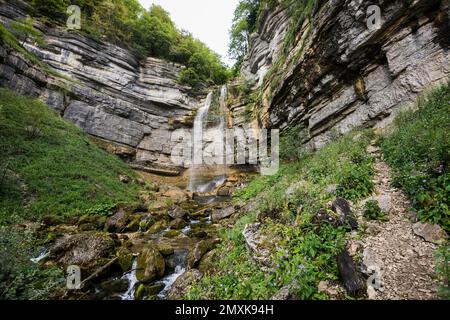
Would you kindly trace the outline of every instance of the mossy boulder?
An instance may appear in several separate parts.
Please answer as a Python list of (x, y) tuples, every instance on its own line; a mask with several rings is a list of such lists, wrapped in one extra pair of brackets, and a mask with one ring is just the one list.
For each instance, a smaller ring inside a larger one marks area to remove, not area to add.
[(170, 222), (170, 228), (176, 230), (180, 230), (187, 226), (189, 224), (183, 219), (178, 218)]
[(145, 284), (161, 278), (164, 276), (165, 268), (165, 262), (163, 257), (159, 251), (155, 248), (151, 247), (146, 247), (137, 258), (137, 270), (136, 277), (140, 282)]
[(133, 259), (133, 255), (132, 252), (124, 247), (120, 247), (116, 253), (117, 258), (118, 256), (118, 261), (122, 271), (127, 272), (131, 270), (132, 266)]
[(138, 214), (134, 215), (135, 216), (130, 217), (131, 220), (126, 227), (126, 231), (136, 232), (139, 231), (140, 227), (140, 223), (142, 219), (142, 215)]
[(113, 280), (109, 280), (103, 281), (100, 285), (101, 288), (109, 295), (117, 293), (121, 293), (125, 292), (128, 288), (129, 282), (125, 279), (117, 279)]
[(156, 222), (151, 226), (149, 227), (148, 232), (148, 233), (153, 234), (157, 233), (167, 228), (167, 223), (165, 220), (161, 220)]
[(174, 249), (170, 244), (166, 243), (160, 243), (156, 245), (156, 247), (160, 253), (164, 256), (168, 256), (173, 254), (174, 253)]
[(178, 230), (170, 230), (164, 233), (164, 235), (165, 237), (170, 238), (175, 238), (181, 235), (182, 233)]

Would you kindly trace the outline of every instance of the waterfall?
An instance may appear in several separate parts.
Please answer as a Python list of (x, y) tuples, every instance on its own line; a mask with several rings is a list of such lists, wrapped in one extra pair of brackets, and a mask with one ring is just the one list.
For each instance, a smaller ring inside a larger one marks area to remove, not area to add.
[[(214, 93), (210, 92), (208, 95), (204, 104), (199, 110), (194, 121), (193, 136), (192, 138), (193, 146), (192, 162), (190, 168), (190, 177), (188, 189), (193, 192), (198, 192), (203, 193), (211, 191), (225, 182), (226, 178), (226, 165), (223, 157), (223, 163), (212, 166), (205, 166), (203, 159), (204, 147), (203, 139), (208, 119), (208, 115), (212, 102)], [(220, 123), (214, 128), (208, 128), (208, 130), (215, 130), (220, 133), (214, 137), (215, 142), (223, 142), (226, 126), (225, 112), (226, 106), (227, 89), (226, 86), (222, 86), (220, 92), (219, 105)]]

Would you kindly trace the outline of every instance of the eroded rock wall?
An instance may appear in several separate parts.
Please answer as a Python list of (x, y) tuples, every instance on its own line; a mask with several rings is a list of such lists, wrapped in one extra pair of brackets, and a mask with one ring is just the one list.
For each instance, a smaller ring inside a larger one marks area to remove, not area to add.
[[(151, 166), (172, 166), (170, 155), (173, 144), (170, 140), (170, 132), (177, 128), (191, 125), (190, 121), (198, 105), (197, 99), (190, 89), (177, 83), (177, 76), (183, 66), (151, 57), (140, 62), (133, 52), (99, 40), (95, 40), (77, 32), (59, 28), (50, 28), (38, 23), (37, 27), (43, 32), (46, 44), (43, 49), (27, 41), (24, 46), (63, 77), (46, 73), (41, 67), (32, 64), (20, 54), (6, 45), (0, 46), (0, 85), (17, 91), (21, 93), (39, 97), (65, 118), (71, 121), (88, 133), (103, 140), (109, 149), (124, 156), (130, 161)], [(28, 9), (26, 3), (15, 0), (4, 3), (0, 6), (0, 22), (6, 26), (11, 21), (25, 17)]]
[[(449, 58), (450, 36), (449, 0), (381, 1), (345, 0), (319, 1), (312, 21), (306, 21), (297, 36), (295, 47), (289, 52), (286, 61), (279, 67), (262, 84), (261, 122), (266, 126), (280, 128), (301, 123), (308, 129), (307, 141), (314, 147), (320, 147), (337, 134), (343, 134), (356, 127), (384, 127), (401, 108), (411, 104), (424, 91), (448, 79), (450, 74), (450, 62)], [(279, 37), (288, 24), (278, 17), (289, 14), (278, 8), (276, 15), (267, 14), (260, 30), (271, 30), (266, 34), (253, 35), (252, 48), (244, 66), (243, 74), (259, 81), (259, 75), (266, 73), (269, 62), (276, 63), (272, 57), (281, 55), (282, 47)], [(367, 26), (367, 6), (377, 4), (381, 9), (382, 19), (380, 29), (370, 31)], [(258, 48), (268, 47), (266, 37), (277, 39), (271, 49), (262, 50)], [(275, 25), (275, 31), (269, 27)]]

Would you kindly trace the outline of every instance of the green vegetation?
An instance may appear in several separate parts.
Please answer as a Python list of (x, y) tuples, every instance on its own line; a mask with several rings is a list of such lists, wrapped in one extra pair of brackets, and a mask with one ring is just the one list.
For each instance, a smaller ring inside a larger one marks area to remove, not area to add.
[(128, 203), (137, 202), (137, 184), (124, 184), (119, 181), (119, 175), (124, 174), (133, 177), (134, 173), (117, 158), (96, 147), (80, 129), (60, 118), (45, 105), (36, 100), (19, 96), (5, 89), (0, 89), (0, 160), (2, 171), (0, 183), (0, 224), (23, 219), (37, 220), (45, 215), (71, 215), (90, 214), (94, 207), (103, 212), (112, 205), (124, 202)]
[(370, 200), (368, 201), (367, 201), (364, 207), (363, 215), (366, 219), (371, 220), (375, 220), (382, 221), (386, 219), (386, 218), (379, 205), (378, 201), (374, 200)]
[(161, 6), (153, 5), (148, 11), (142, 7), (137, 0), (103, 0), (99, 1), (85, 0), (72, 1), (68, 0), (29, 0), (35, 10), (35, 14), (49, 23), (65, 23), (67, 7), (72, 4), (80, 6), (82, 13), (82, 30), (98, 38), (105, 37), (111, 42), (126, 46), (133, 49), (143, 57), (148, 55), (165, 59), (185, 65), (185, 69), (180, 76), (180, 82), (196, 87), (213, 84), (224, 84), (228, 79), (230, 75), (228, 68), (222, 63), (219, 56), (198, 40), (193, 38), (191, 34), (178, 30), (168, 14)]
[[(267, 299), (284, 287), (289, 287), (300, 299), (321, 299), (327, 297), (317, 291), (318, 283), (323, 280), (337, 280), (338, 274), (335, 256), (344, 246), (345, 227), (336, 228), (326, 223), (320, 226), (312, 222), (319, 209), (327, 207), (327, 203), (337, 196), (327, 193), (325, 188), (331, 184), (338, 184), (338, 194), (355, 201), (368, 196), (372, 191), (373, 167), (373, 157), (366, 155), (366, 149), (374, 135), (369, 130), (359, 134), (354, 133), (341, 138), (313, 154), (303, 154), (301, 158), (293, 162), (283, 164), (276, 176), (258, 176), (245, 188), (236, 193), (235, 197), (239, 200), (257, 202), (258, 219), (263, 222), (260, 231), (268, 237), (272, 251), (268, 257), (271, 262), (270, 272), (264, 272), (250, 258), (244, 243), (242, 232), (246, 224), (257, 221), (255, 212), (243, 215), (233, 228), (224, 232), (223, 241), (216, 255), (221, 257), (216, 264), (213, 272), (191, 288), (188, 297), (194, 299), (204, 298), (213, 299)], [(292, 147), (286, 144), (281, 149)]]
[(0, 260), (0, 300), (28, 299), (32, 300), (47, 299), (58, 296), (61, 292), (61, 288), (64, 288), (64, 273), (54, 267), (42, 270), (35, 264), (30, 261), (30, 257), (35, 257), (40, 253), (35, 247), (36, 243), (36, 239), (29, 230), (25, 230), (9, 226), (0, 226), (0, 254), (2, 258)]
[(416, 109), (401, 113), (396, 119), (394, 132), (381, 143), (385, 157), (394, 170), (394, 182), (396, 186), (404, 189), (411, 199), (420, 219), (433, 223), (438, 223), (448, 232), (450, 228), (450, 175), (449, 171), (450, 157), (450, 114), (449, 110), (450, 96), (450, 90), (448, 84), (439, 88), (426, 97), (420, 99)]
[(441, 299), (450, 300), (450, 245), (442, 245), (435, 253), (436, 261), (436, 273), (439, 283), (438, 294)]

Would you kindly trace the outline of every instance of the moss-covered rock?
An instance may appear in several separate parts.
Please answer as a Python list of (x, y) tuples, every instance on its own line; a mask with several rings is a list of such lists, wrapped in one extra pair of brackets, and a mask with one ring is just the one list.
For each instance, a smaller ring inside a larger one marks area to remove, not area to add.
[(136, 276), (138, 280), (142, 283), (146, 284), (163, 277), (165, 270), (165, 262), (163, 257), (159, 251), (155, 248), (151, 247), (146, 247), (141, 253), (137, 259), (137, 269)]
[(170, 244), (166, 243), (158, 243), (156, 246), (156, 247), (160, 253), (164, 256), (168, 256), (173, 254), (174, 253), (174, 249)]
[(149, 227), (148, 232), (148, 233), (153, 234), (157, 233), (167, 228), (167, 223), (165, 220), (161, 220), (156, 222), (151, 226)]
[(164, 235), (165, 237), (170, 238), (174, 238), (180, 236), (182, 233), (178, 230), (170, 230), (164, 233)]
[(124, 247), (120, 247), (116, 253), (117, 258), (118, 256), (118, 261), (122, 271), (127, 272), (131, 270), (132, 266), (133, 259), (133, 255), (132, 252)]

